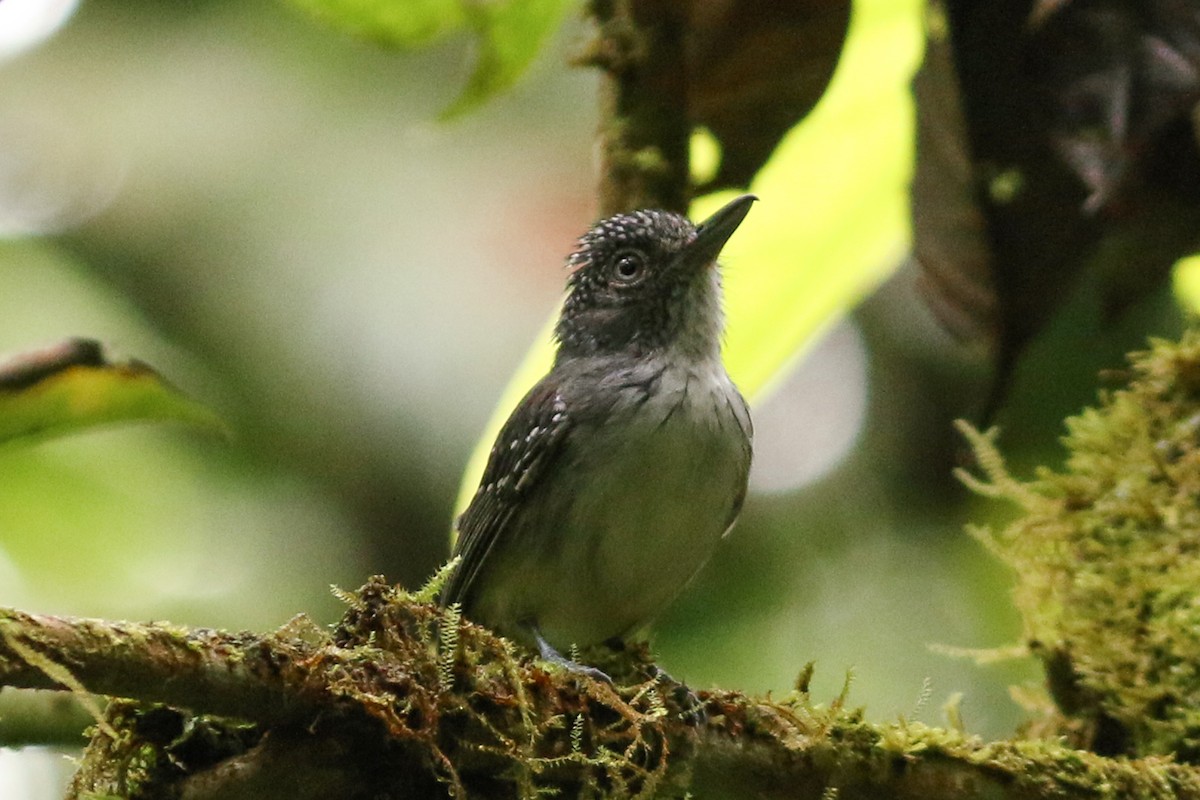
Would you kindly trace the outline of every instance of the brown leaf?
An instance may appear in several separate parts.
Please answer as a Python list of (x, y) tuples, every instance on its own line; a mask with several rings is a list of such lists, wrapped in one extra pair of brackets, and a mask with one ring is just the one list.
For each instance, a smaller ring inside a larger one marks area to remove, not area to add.
[(998, 320), (990, 250), (986, 232), (986, 223), (976, 198), (973, 164), (969, 152), (965, 122), (959, 100), (959, 86), (948, 37), (931, 33), (927, 42), (924, 62), (913, 83), (917, 115), (916, 161), (911, 193), (914, 256), (920, 267), (919, 285), (932, 311), (947, 330), (960, 340), (992, 343), (996, 340)]
[(704, 190), (746, 185), (767, 159), (782, 137), (813, 108), (824, 92), (838, 62), (849, 23), (850, 0), (692, 0), (686, 45), (688, 65), (688, 102), (693, 121), (707, 127), (722, 144), (723, 156), (718, 174)]

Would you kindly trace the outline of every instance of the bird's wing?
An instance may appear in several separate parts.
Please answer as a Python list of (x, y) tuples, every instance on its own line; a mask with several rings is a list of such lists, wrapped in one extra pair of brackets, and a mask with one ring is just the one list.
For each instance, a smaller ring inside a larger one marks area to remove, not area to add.
[(458, 536), (454, 552), (462, 559), (442, 593), (442, 605), (463, 602), (489, 552), (506, 533), (523, 498), (537, 485), (560, 452), (563, 440), (572, 423), (567, 412), (567, 405), (557, 386), (548, 376), (528, 393), (504, 425), (491, 451), (480, 485), (467, 509), (457, 520)]
[(725, 400), (734, 420), (740, 429), (743, 446), (741, 469), (736, 480), (734, 501), (726, 521), (726, 527), (723, 536), (727, 536), (739, 517), (747, 493), (749, 472), (752, 460), (753, 427), (748, 405), (736, 387)]

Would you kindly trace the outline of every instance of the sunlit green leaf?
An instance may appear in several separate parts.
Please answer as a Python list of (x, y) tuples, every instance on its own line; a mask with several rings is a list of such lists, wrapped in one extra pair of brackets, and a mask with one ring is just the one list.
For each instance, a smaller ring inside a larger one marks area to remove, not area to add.
[(215, 430), (223, 430), (223, 425), (213, 412), (179, 392), (148, 366), (138, 361), (112, 362), (105, 357), (99, 344), (90, 340), (72, 339), (51, 347), (19, 356), (0, 364), (0, 445), (13, 440), (34, 441), (113, 422), (141, 420), (175, 420)]
[[(749, 187), (760, 199), (726, 247), (722, 257), (727, 300), (726, 364), (733, 378), (753, 405), (775, 379), (804, 354), (821, 332), (878, 286), (900, 263), (909, 241), (907, 186), (912, 166), (913, 110), (907, 85), (921, 55), (921, 4), (915, 0), (866, 0), (856, 5), (846, 49), (826, 95), (808, 117), (789, 133)], [(550, 322), (510, 383), (468, 465), (458, 500), (460, 511), (469, 502), (483, 470), (491, 444), (514, 404), (553, 362)], [(735, 195), (726, 191), (696, 199), (691, 213), (701, 220)]]
[[(857, 5), (845, 53), (827, 93), (811, 114), (787, 136), (749, 187), (761, 199), (726, 248), (724, 257), (728, 320), (725, 358), (730, 374), (752, 401), (803, 355), (826, 327), (861, 301), (898, 267), (909, 244), (908, 185), (912, 170), (913, 110), (907, 84), (920, 59), (920, 2), (875, 0)], [(700, 220), (733, 197), (731, 192), (700, 197), (692, 206), (693, 217)]]

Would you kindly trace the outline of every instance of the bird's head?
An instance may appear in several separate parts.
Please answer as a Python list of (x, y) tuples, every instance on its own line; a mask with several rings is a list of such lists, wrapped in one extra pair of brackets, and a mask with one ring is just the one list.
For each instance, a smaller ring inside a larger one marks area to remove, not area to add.
[(569, 275), (566, 298), (556, 330), (560, 357), (618, 352), (643, 354), (676, 346), (699, 358), (718, 353), (723, 323), (719, 274), (715, 266), (721, 249), (745, 217), (756, 197), (742, 194), (697, 227), (681, 215), (661, 210), (646, 210), (617, 215), (601, 221), (580, 239), (578, 247), (568, 260)]

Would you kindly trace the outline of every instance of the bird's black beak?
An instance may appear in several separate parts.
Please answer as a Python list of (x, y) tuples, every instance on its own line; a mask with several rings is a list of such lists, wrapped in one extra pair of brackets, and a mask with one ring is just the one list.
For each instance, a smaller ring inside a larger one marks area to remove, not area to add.
[(699, 225), (695, 239), (685, 247), (681, 255), (683, 262), (696, 270), (715, 262), (725, 244), (746, 217), (752, 205), (758, 198), (751, 194), (744, 194), (732, 200)]

